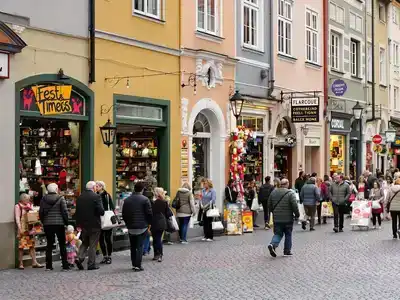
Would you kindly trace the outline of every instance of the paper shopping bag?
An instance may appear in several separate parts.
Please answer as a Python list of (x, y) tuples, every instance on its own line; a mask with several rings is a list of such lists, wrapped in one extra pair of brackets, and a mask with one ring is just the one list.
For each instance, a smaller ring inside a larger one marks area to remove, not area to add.
[(306, 217), (304, 208), (303, 204), (298, 203), (298, 208), (300, 216), (299, 217), (299, 221), (306, 221)]

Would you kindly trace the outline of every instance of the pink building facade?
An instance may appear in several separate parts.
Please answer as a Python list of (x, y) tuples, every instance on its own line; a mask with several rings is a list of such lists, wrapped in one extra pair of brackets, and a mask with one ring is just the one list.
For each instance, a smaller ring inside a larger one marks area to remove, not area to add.
[[(269, 137), (271, 144), (269, 156), (270, 174), (277, 176), (286, 173), (292, 185), (300, 170), (309, 173), (316, 172), (320, 177), (325, 171), (325, 151), (329, 151), (325, 145), (325, 129), (326, 123), (323, 116), (324, 104), (323, 92), (324, 88), (323, 49), (324, 38), (323, 23), (323, 0), (277, 0), (274, 5), (273, 11), (274, 21), (274, 67), (274, 96), (283, 101), (273, 108)], [(311, 103), (315, 106), (319, 101), (319, 108), (314, 110), (319, 120), (314, 119), (310, 121), (297, 123), (291, 113), (293, 100), (297, 103)]]

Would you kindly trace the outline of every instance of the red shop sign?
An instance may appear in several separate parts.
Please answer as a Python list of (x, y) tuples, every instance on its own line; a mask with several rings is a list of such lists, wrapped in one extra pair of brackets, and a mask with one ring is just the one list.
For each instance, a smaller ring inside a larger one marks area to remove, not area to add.
[(372, 139), (372, 142), (375, 144), (380, 144), (382, 142), (382, 138), (381, 136), (377, 134), (378, 135), (374, 135)]

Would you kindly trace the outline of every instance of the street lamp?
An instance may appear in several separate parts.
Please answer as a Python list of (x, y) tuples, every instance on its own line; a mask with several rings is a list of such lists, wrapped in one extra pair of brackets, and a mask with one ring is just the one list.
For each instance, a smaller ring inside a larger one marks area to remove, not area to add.
[[(361, 152), (362, 146), (362, 116), (364, 108), (360, 105), (358, 101), (357, 101), (356, 105), (352, 108), (354, 117), (357, 121), (359, 124), (359, 140), (357, 144), (357, 158), (359, 157), (361, 160), (362, 154), (362, 150)], [(361, 163), (360, 161), (356, 161), (356, 178), (361, 175)]]
[(102, 126), (100, 128), (102, 139), (104, 144), (109, 147), (114, 143), (116, 135), (117, 127), (113, 125), (110, 121), (110, 119), (108, 119), (108, 121)]
[(236, 91), (234, 95), (229, 99), (232, 112), (236, 119), (237, 121), (241, 115), (242, 110), (243, 106), (245, 100), (239, 92), (240, 91)]
[(392, 126), (391, 124), (390, 124), (388, 129), (385, 132), (386, 141), (387, 143), (391, 143), (395, 141), (396, 135), (396, 131)]
[(360, 105), (358, 101), (357, 101), (356, 105), (352, 108), (353, 110), (353, 115), (356, 120), (360, 120), (362, 117), (363, 110), (364, 108)]

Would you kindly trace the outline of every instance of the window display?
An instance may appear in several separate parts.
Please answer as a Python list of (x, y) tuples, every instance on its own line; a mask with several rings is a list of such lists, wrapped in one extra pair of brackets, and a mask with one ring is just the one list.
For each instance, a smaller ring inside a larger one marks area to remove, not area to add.
[(192, 161), (193, 183), (192, 181), (193, 190), (201, 189), (201, 179), (208, 177), (208, 158), (209, 138), (193, 138), (192, 147)]
[(345, 136), (341, 135), (331, 135), (330, 138), (330, 172), (332, 176), (335, 173), (345, 173), (345, 140)]
[(251, 139), (247, 142), (247, 148), (246, 152), (244, 156), (244, 163), (246, 167), (245, 170), (245, 177), (244, 175), (245, 182), (253, 181), (255, 180), (257, 185), (261, 185), (263, 182), (263, 137), (258, 137)]

